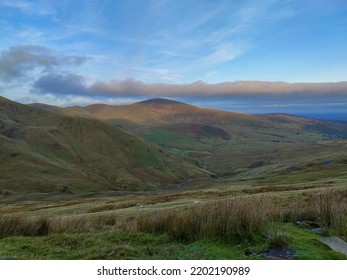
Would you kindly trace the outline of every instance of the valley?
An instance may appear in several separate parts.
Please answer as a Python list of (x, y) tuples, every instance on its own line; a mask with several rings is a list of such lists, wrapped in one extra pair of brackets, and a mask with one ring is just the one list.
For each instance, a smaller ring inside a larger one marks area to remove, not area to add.
[(0, 256), (24, 259), (269, 259), (271, 250), (277, 250), (277, 258), (283, 259), (282, 251), (289, 250), (289, 259), (347, 259), (342, 255), (334, 252), (318, 241), (320, 235), (296, 225), (297, 220), (316, 222), (324, 231), (323, 235), (337, 235), (347, 239), (347, 123), (342, 121), (325, 121), (284, 114), (249, 115), (201, 108), (180, 102), (164, 99), (153, 99), (125, 106), (95, 105), (62, 108), (41, 104), (24, 105), (0, 98)]
[[(336, 169), (344, 168), (337, 163), (345, 162), (346, 156), (343, 152), (347, 135), (347, 122), (324, 121), (283, 114), (252, 115), (246, 114), (240, 114), (201, 108), (175, 101), (163, 99), (154, 99), (125, 106), (93, 105), (84, 107), (52, 108), (48, 109), (64, 115), (75, 116), (82, 116), (88, 118), (95, 118), (121, 128), (163, 148), (173, 154), (181, 155), (199, 167), (209, 171), (217, 178), (229, 178), (237, 180), (247, 180), (259, 178), (262, 173), (265, 177), (275, 175), (285, 175), (289, 173), (314, 173), (326, 167), (325, 161), (337, 162)], [(37, 103), (33, 106), (41, 107)]]

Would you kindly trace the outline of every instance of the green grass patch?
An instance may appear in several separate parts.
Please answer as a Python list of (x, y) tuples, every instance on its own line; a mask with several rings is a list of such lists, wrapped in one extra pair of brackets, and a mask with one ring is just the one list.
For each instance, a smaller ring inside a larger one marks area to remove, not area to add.
[(282, 224), (282, 229), (288, 234), (290, 241), (290, 245), (296, 252), (296, 258), (304, 260), (338, 260), (347, 259), (347, 257), (330, 249), (329, 247), (319, 241), (320, 236), (311, 232), (307, 229), (299, 228), (293, 224), (289, 223), (287, 224)]
[(228, 244), (224, 242), (207, 240), (192, 243), (180, 242), (175, 241), (166, 235), (139, 233), (104, 231), (88, 232), (90, 233), (52, 235), (44, 237), (25, 237), (19, 236), (0, 239), (0, 256), (10, 258), (14, 258), (22, 260), (37, 259), (92, 259), (94, 260), (101, 259), (105, 260), (110, 259), (184, 259), (190, 260), (199, 259), (247, 259), (262, 258), (259, 256), (246, 256), (244, 253), (245, 246), (241, 246), (237, 244)]
[[(65, 234), (55, 234), (43, 237), (33, 237), (13, 236), (0, 239), (0, 257), (15, 258), (21, 260), (35, 259), (39, 260), (50, 259), (91, 259), (95, 260), (100, 259), (104, 260), (111, 259), (185, 259), (189, 260), (202, 259), (268, 259), (263, 249), (277, 249), (271, 247), (268, 238), (249, 243), (245, 241), (233, 242), (226, 242), (221, 240), (205, 239), (194, 242), (184, 242), (176, 241), (164, 234), (149, 234), (147, 233), (102, 230), (85, 233)], [(279, 223), (275, 226), (287, 235), (288, 241), (288, 247), (294, 250), (294, 258), (306, 260), (325, 260), (329, 259), (340, 260), (347, 259), (343, 255), (333, 251), (318, 240), (319, 236), (306, 229), (300, 228), (292, 224)]]
[(73, 234), (56, 234), (44, 237), (8, 237), (0, 240), (0, 255), (18, 259), (171, 259), (179, 252), (180, 246), (171, 242), (167, 237), (136, 233), (130, 233), (107, 231), (94, 231), (96, 232)]

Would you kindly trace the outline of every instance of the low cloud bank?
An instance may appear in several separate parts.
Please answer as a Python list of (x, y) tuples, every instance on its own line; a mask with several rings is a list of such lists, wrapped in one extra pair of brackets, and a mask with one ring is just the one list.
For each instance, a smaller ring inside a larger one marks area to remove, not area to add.
[(235, 97), (239, 98), (246, 97), (260, 97), (260, 96), (272, 98), (309, 97), (347, 97), (347, 82), (325, 83), (297, 83), (275, 82), (251, 81), (245, 81), (227, 82), (215, 84), (208, 84), (200, 81), (189, 84), (147, 84), (140, 81), (131, 80), (104, 82), (100, 81), (87, 85), (83, 76), (78, 75), (71, 73), (65, 73), (61, 74), (48, 74), (40, 77), (36, 82), (34, 86), (36, 90), (42, 93), (51, 93), (57, 95), (103, 96), (106, 97), (142, 97), (140, 96), (149, 97)]

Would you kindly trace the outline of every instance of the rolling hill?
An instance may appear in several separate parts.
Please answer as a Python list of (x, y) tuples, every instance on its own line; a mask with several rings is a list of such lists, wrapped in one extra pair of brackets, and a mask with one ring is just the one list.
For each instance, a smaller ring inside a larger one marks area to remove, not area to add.
[(55, 113), (48, 105), (44, 110), (21, 104), (0, 97), (0, 185), (2, 193), (45, 192), (70, 193), (74, 192), (117, 191), (151, 190), (175, 185), (177, 181), (181, 182), (195, 176), (205, 176), (206, 172), (189, 163), (182, 158), (171, 154), (162, 149), (119, 128), (94, 119), (67, 116)]
[[(160, 146), (173, 154), (180, 154), (193, 161), (199, 166), (214, 173), (216, 177), (240, 180), (248, 180), (269, 181), (269, 178), (281, 178), (285, 181), (289, 181), (298, 174), (304, 174), (309, 182), (313, 178), (329, 177), (325, 171), (329, 169), (342, 170), (346, 167), (344, 163), (347, 158), (346, 150), (347, 122), (324, 121), (315, 119), (283, 114), (268, 114), (260, 115), (242, 114), (202, 108), (171, 100), (156, 98), (124, 106), (113, 106), (101, 104), (96, 104), (83, 107), (75, 107), (61, 108), (49, 107), (49, 110), (70, 116), (77, 116), (97, 119), (122, 128)], [(325, 161), (334, 162), (333, 166), (326, 166)], [(35, 104), (31, 106), (43, 108), (42, 104)]]

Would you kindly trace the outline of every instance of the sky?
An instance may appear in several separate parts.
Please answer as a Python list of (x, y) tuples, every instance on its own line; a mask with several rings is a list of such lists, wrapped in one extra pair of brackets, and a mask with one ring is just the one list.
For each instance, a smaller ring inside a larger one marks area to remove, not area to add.
[(0, 0), (0, 95), (24, 103), (38, 102), (61, 106), (101, 103), (121, 105), (155, 97), (171, 98), (201, 106), (239, 112), (257, 113), (278, 112), (303, 114), (312, 113), (347, 114), (347, 0), (191, 0), (183, 1), (161, 0), (87, 0), (83, 1), (65, 0)]

